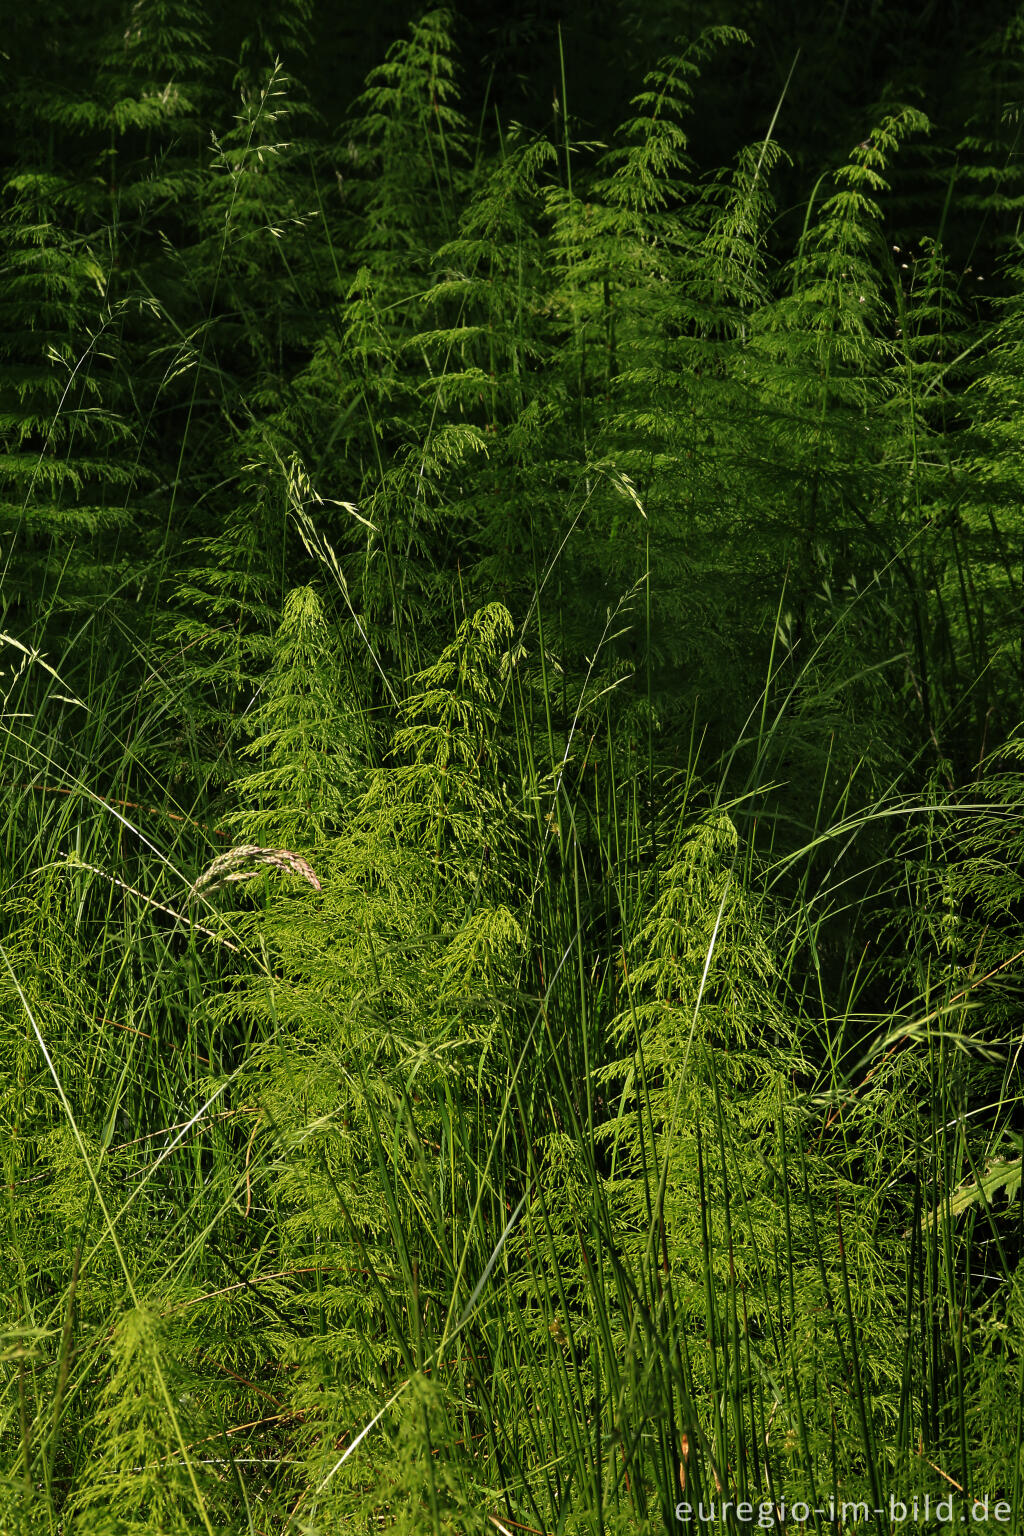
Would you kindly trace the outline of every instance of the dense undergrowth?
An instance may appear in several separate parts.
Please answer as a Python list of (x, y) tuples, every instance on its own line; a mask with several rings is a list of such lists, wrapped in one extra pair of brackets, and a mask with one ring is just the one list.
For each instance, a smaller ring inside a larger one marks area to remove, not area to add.
[(1007, 1501), (1000, 1528), (1022, 1529), (1021, 991), (1024, 252), (1016, 235), (1012, 113), (963, 127), (991, 297), (943, 248), (943, 166), (929, 160), (925, 111), (885, 101), (843, 163), (816, 168), (798, 215), (774, 207), (786, 117), (720, 171), (694, 165), (687, 136), (705, 62), (747, 42), (730, 27), (703, 32), (657, 66), (608, 144), (578, 140), (564, 61), (551, 134), (467, 121), (460, 106), (451, 17), (430, 12), (396, 45), (338, 131), (319, 120), (300, 84), (311, 13), (296, 3), (251, 45), (227, 90), (200, 0), (144, 0), (90, 33), (91, 63), (73, 80), (26, 74), (13, 97), (22, 155), (2, 194), (3, 726), (2, 742), (0, 1531), (25, 1533), (658, 1532), (700, 1528), (697, 1504), (750, 1501), (763, 1529), (847, 1530), (866, 1521), (843, 1503)]

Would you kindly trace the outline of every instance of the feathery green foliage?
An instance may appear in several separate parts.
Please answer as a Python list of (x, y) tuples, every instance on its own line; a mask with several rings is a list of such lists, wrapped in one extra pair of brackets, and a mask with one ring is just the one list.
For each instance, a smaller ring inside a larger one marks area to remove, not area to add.
[[(648, 69), (622, 125), (576, 125), (571, 54), (551, 57), (556, 96), (546, 129), (481, 106), (463, 49), (472, 20), (422, 13), (329, 121), (314, 88), (327, 21), (303, 0), (219, 12), (198, 0), (116, 1), (47, 50), (19, 18), (0, 211), (3, 272), (0, 1001), (0, 1533), (513, 1532), (620, 1536), (703, 1528), (712, 1502), (723, 1527), (833, 1531), (858, 1523), (841, 1505), (984, 1498), (1024, 1509), (1020, 923), (1022, 775), (1020, 425), (1022, 262), (1015, 217), (1012, 74), (979, 57), (978, 120), (956, 128), (975, 195), (954, 212), (937, 178), (953, 132), (940, 104), (883, 98), (854, 146), (831, 158), (779, 108), (754, 141), (705, 164), (701, 95), (758, 50), (719, 6)], [(998, 292), (979, 298), (963, 250), (967, 217)], [(1016, 22), (991, 47), (1019, 48)]]

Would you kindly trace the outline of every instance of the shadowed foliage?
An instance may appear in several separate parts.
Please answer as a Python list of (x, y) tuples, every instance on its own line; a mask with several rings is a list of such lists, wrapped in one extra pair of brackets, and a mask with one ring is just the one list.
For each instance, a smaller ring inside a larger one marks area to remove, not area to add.
[(1021, 1015), (1022, 677), (1020, 19), (1007, 7), (722, 4), (514, 5), (501, 23), (386, 2), (360, 20), (298, 0), (214, 7), (201, 0), (112, 0), (12, 18), (0, 183), (0, 604), (0, 1200), (0, 1533), (282, 1535), (375, 1531), (625, 1536), (721, 1527), (841, 1532), (896, 1500), (1024, 1508)]

